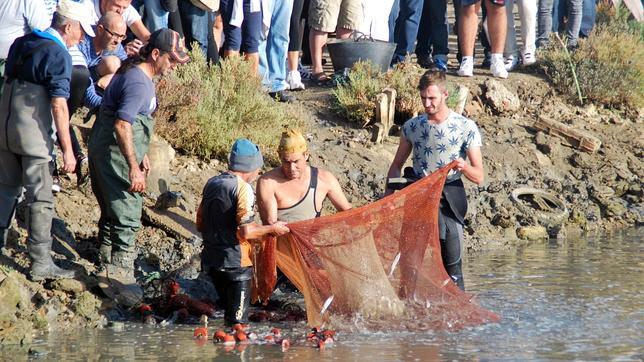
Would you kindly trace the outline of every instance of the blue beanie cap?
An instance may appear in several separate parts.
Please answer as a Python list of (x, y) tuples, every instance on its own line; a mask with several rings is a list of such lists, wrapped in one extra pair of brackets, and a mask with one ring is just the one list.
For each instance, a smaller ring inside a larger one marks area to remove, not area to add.
[(229, 169), (233, 171), (246, 172), (252, 172), (263, 167), (264, 161), (259, 147), (249, 140), (244, 138), (236, 140), (233, 145), (229, 157)]

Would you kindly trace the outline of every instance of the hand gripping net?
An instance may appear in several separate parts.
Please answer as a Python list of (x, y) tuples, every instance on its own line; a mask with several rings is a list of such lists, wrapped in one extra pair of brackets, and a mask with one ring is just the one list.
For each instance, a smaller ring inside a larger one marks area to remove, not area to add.
[[(444, 181), (454, 162), (394, 194), (368, 205), (333, 215), (289, 224), (291, 233), (278, 239), (269, 237), (255, 253), (254, 299), (266, 303), (274, 288), (276, 279), (276, 265), (304, 295), (309, 326), (360, 320), (363, 326), (372, 329), (401, 329), (422, 330), (430, 328), (454, 330), (483, 323), (498, 321), (501, 317), (471, 302), (472, 296), (460, 290), (446, 272), (442, 264), (438, 228), (438, 210)], [(320, 313), (331, 297), (332, 301), (325, 314)]]

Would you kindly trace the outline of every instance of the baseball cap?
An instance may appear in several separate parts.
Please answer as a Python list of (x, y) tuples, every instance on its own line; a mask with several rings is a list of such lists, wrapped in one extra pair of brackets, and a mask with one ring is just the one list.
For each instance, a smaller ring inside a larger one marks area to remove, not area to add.
[(91, 17), (89, 16), (91, 9), (87, 6), (84, 3), (72, 0), (60, 0), (56, 11), (58, 14), (63, 16), (68, 19), (78, 21), (80, 24), (84, 32), (89, 36), (94, 37), (95, 35), (94, 31), (89, 22)]
[(189, 60), (189, 57), (185, 49), (178, 33), (170, 29), (163, 28), (157, 30), (150, 35), (147, 46), (161, 50), (169, 53), (172, 58), (177, 62), (183, 64)]

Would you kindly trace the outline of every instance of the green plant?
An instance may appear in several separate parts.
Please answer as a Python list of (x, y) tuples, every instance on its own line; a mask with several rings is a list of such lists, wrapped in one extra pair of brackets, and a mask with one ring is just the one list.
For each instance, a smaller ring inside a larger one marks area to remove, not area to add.
[(161, 80), (158, 85), (157, 94), (159, 105), (156, 115), (157, 123), (157, 132), (171, 143), (174, 147), (187, 154), (206, 159), (214, 158), (225, 159), (234, 140), (241, 137), (249, 138), (260, 146), (269, 162), (277, 163), (276, 149), (284, 126), (299, 127), (303, 124), (295, 108), (272, 100), (263, 89), (260, 79), (252, 74), (250, 64), (239, 57), (233, 57), (221, 62), (220, 66), (208, 65), (203, 54), (197, 46), (190, 52), (191, 62), (177, 68), (174, 73)]
[[(591, 35), (584, 41), (580, 41), (578, 49), (567, 56), (566, 51), (562, 46), (553, 46), (542, 53), (542, 68), (553, 84), (559, 91), (571, 97), (578, 97), (578, 92), (583, 96), (583, 100), (608, 107), (626, 110), (637, 109), (644, 106), (644, 40), (641, 25), (633, 25), (629, 17), (625, 16), (623, 12), (617, 8), (611, 18), (604, 15)], [(572, 68), (575, 72), (573, 77)]]
[(424, 72), (424, 69), (409, 60), (405, 60), (407, 61), (396, 64), (393, 70), (387, 73), (386, 79), (389, 86), (395, 89), (397, 93), (396, 102), (396, 112), (411, 116), (418, 113), (423, 112), (424, 108), (421, 101), (417, 87), (420, 78)]
[(375, 66), (371, 62), (363, 61), (358, 61), (352, 68), (348, 75), (347, 81), (340, 84), (332, 91), (335, 99), (334, 105), (334, 109), (339, 115), (344, 117), (350, 121), (359, 123), (363, 126), (370, 122), (373, 118), (375, 113), (374, 102), (376, 97), (386, 86), (383, 76)]
[[(426, 70), (408, 60), (397, 65), (387, 73), (382, 73), (369, 62), (357, 62), (349, 72), (347, 81), (338, 85), (333, 91), (335, 100), (334, 108), (337, 113), (350, 121), (356, 122), (364, 127), (372, 121), (375, 115), (375, 98), (385, 88), (389, 87), (396, 90), (396, 113), (409, 117), (424, 111), (417, 87), (420, 78)], [(458, 100), (458, 87), (448, 81), (449, 96), (447, 102), (449, 107), (454, 108)]]

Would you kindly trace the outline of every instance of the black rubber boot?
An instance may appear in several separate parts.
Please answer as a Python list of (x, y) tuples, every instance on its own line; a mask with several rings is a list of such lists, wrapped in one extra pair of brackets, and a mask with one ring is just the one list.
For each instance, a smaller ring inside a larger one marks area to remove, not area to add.
[(221, 305), (225, 310), (224, 321), (227, 326), (231, 326), (238, 323), (244, 324), (248, 323), (248, 311), (250, 303), (251, 293), (251, 288), (252, 268), (248, 267), (224, 269), (221, 270), (211, 269), (210, 274), (218, 293), (221, 293), (220, 298), (220, 303), (226, 303)]
[(52, 243), (51, 239), (49, 242), (34, 244), (30, 243), (28, 246), (29, 253), (32, 259), (32, 264), (30, 274), (33, 281), (41, 281), (47, 279), (65, 279), (74, 278), (75, 272), (71, 270), (67, 270), (60, 268), (54, 264), (50, 254)]

